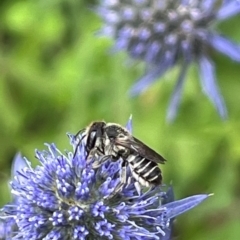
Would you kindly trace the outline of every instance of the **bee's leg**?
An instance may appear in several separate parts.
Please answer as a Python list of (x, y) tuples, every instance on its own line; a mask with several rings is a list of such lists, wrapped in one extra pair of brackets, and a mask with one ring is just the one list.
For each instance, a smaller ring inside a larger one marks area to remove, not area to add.
[(122, 183), (125, 184), (126, 184), (127, 188), (131, 183), (132, 181), (132, 177), (131, 176), (127, 177), (127, 166), (125, 166), (127, 165), (123, 166), (124, 174), (123, 172), (124, 176), (122, 176)]
[(121, 184), (123, 185), (127, 183), (127, 167), (125, 161), (123, 161), (121, 170), (120, 175)]
[(138, 181), (136, 181), (135, 180), (134, 185), (137, 191), (139, 196), (141, 195), (141, 187)]
[(104, 162), (108, 160), (111, 156), (106, 155), (102, 156), (99, 156), (98, 154), (98, 160), (93, 162), (92, 167), (94, 169), (99, 168)]
[(98, 155), (98, 151), (96, 147), (95, 147), (93, 148), (92, 148), (87, 157), (87, 163), (89, 163), (93, 161)]
[(134, 170), (131, 166), (130, 164), (130, 169), (133, 177), (134, 183), (134, 185), (139, 196), (140, 194), (141, 196), (141, 186), (138, 180), (139, 180), (139, 176), (135, 174), (137, 173), (134, 172)]
[[(123, 161), (120, 172), (120, 181), (117, 185), (114, 190), (109, 196), (108, 198), (110, 198), (119, 192), (121, 192), (123, 187), (127, 182), (127, 168), (126, 161)], [(130, 183), (128, 180), (128, 184)]]

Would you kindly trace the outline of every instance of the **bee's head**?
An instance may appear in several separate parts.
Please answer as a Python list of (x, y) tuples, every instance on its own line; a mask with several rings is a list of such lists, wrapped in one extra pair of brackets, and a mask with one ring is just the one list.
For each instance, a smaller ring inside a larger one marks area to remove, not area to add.
[(102, 136), (103, 134), (103, 129), (106, 124), (105, 122), (101, 121), (97, 122), (95, 122), (91, 123), (87, 130), (87, 131), (92, 138), (96, 136), (96, 133), (98, 136)]
[(120, 125), (113, 123), (107, 123), (105, 129), (106, 134), (109, 139), (111, 140), (109, 141), (116, 141), (114, 140), (119, 139), (123, 140), (129, 137), (130, 135), (128, 131), (123, 127)]
[(101, 121), (97, 122), (93, 122), (90, 126), (89, 129), (90, 127), (91, 131), (98, 131), (96, 130), (101, 129), (107, 124), (105, 122)]

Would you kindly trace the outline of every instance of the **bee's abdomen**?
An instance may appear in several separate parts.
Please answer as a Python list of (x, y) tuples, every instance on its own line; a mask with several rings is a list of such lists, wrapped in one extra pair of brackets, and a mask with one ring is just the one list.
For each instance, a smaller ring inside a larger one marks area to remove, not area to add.
[(160, 169), (156, 163), (140, 156), (130, 155), (129, 155), (127, 159), (127, 163), (128, 162), (134, 178), (142, 185), (145, 186), (156, 185), (160, 185), (162, 180), (161, 170)]

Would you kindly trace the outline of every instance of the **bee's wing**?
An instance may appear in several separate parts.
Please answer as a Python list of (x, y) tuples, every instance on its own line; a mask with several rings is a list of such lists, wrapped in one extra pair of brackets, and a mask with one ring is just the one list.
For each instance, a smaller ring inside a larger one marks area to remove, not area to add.
[(119, 139), (117, 139), (115, 140), (115, 144), (120, 145), (129, 149), (133, 151), (143, 157), (157, 163), (161, 163), (163, 164), (166, 160), (160, 155), (152, 149), (147, 146), (139, 140), (132, 136), (131, 137), (123, 140)]

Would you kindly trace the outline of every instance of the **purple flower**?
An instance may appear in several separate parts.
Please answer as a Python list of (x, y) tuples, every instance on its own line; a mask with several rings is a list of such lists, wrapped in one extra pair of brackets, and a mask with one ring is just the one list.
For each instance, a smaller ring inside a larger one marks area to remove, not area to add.
[[(123, 186), (122, 191), (114, 195), (112, 194), (120, 179), (120, 171), (122, 159), (113, 162), (110, 158), (97, 169), (92, 169), (92, 163), (86, 162), (86, 150), (84, 145), (79, 145), (76, 139), (73, 135), (69, 135), (70, 141), (74, 151), (66, 151), (63, 153), (53, 144), (46, 144), (48, 150), (40, 151), (36, 151), (36, 157), (39, 161), (39, 165), (33, 168), (28, 160), (24, 157), (25, 165), (26, 166), (15, 172), (15, 178), (11, 183), (12, 193), (15, 197), (16, 201), (11, 204), (6, 205), (1, 212), (0, 219), (7, 220), (13, 219), (17, 226), (17, 230), (12, 233), (13, 239), (17, 240), (24, 239), (99, 239), (152, 240), (156, 239), (169, 240), (170, 236), (172, 221), (178, 215), (196, 206), (210, 195), (205, 194), (193, 196), (180, 200), (174, 202), (172, 188), (165, 192), (162, 186), (147, 189), (139, 195), (136, 189), (133, 181)], [(99, 161), (100, 157), (93, 160)]]
[(12, 238), (14, 234), (15, 228), (16, 226), (14, 218), (10, 217), (5, 218), (7, 219), (0, 219), (0, 239), (3, 240), (8, 240), (12, 239)]
[[(3, 240), (10, 240), (14, 236), (15, 232), (17, 229), (16, 223), (14, 217), (12, 217), (8, 215), (2, 215), (0, 218), (0, 239)], [(22, 157), (20, 153), (17, 153), (14, 158), (13, 161), (11, 175), (12, 180), (19, 170), (20, 172), (25, 166), (26, 168), (26, 164)], [(17, 204), (17, 197), (16, 199), (13, 195), (12, 203), (13, 201), (13, 204)]]
[(106, 0), (102, 0), (97, 10), (98, 14), (102, 17), (105, 23), (100, 33), (105, 36), (109, 36), (115, 40), (114, 50), (126, 50), (132, 59), (140, 60), (146, 63), (146, 74), (131, 88), (131, 94), (134, 95), (141, 93), (168, 70), (172, 68), (176, 65), (180, 65), (180, 70), (176, 85), (168, 108), (167, 119), (172, 120), (175, 118), (180, 101), (185, 78), (189, 67), (192, 62), (197, 63), (199, 69), (200, 81), (203, 91), (207, 95), (214, 105), (222, 118), (227, 118), (227, 110), (216, 81), (214, 64), (211, 59), (209, 50), (214, 49), (235, 61), (240, 62), (240, 46), (218, 33), (214, 28), (215, 23), (226, 19), (240, 13), (240, 1), (234, 0), (223, 1), (209, 0)]

